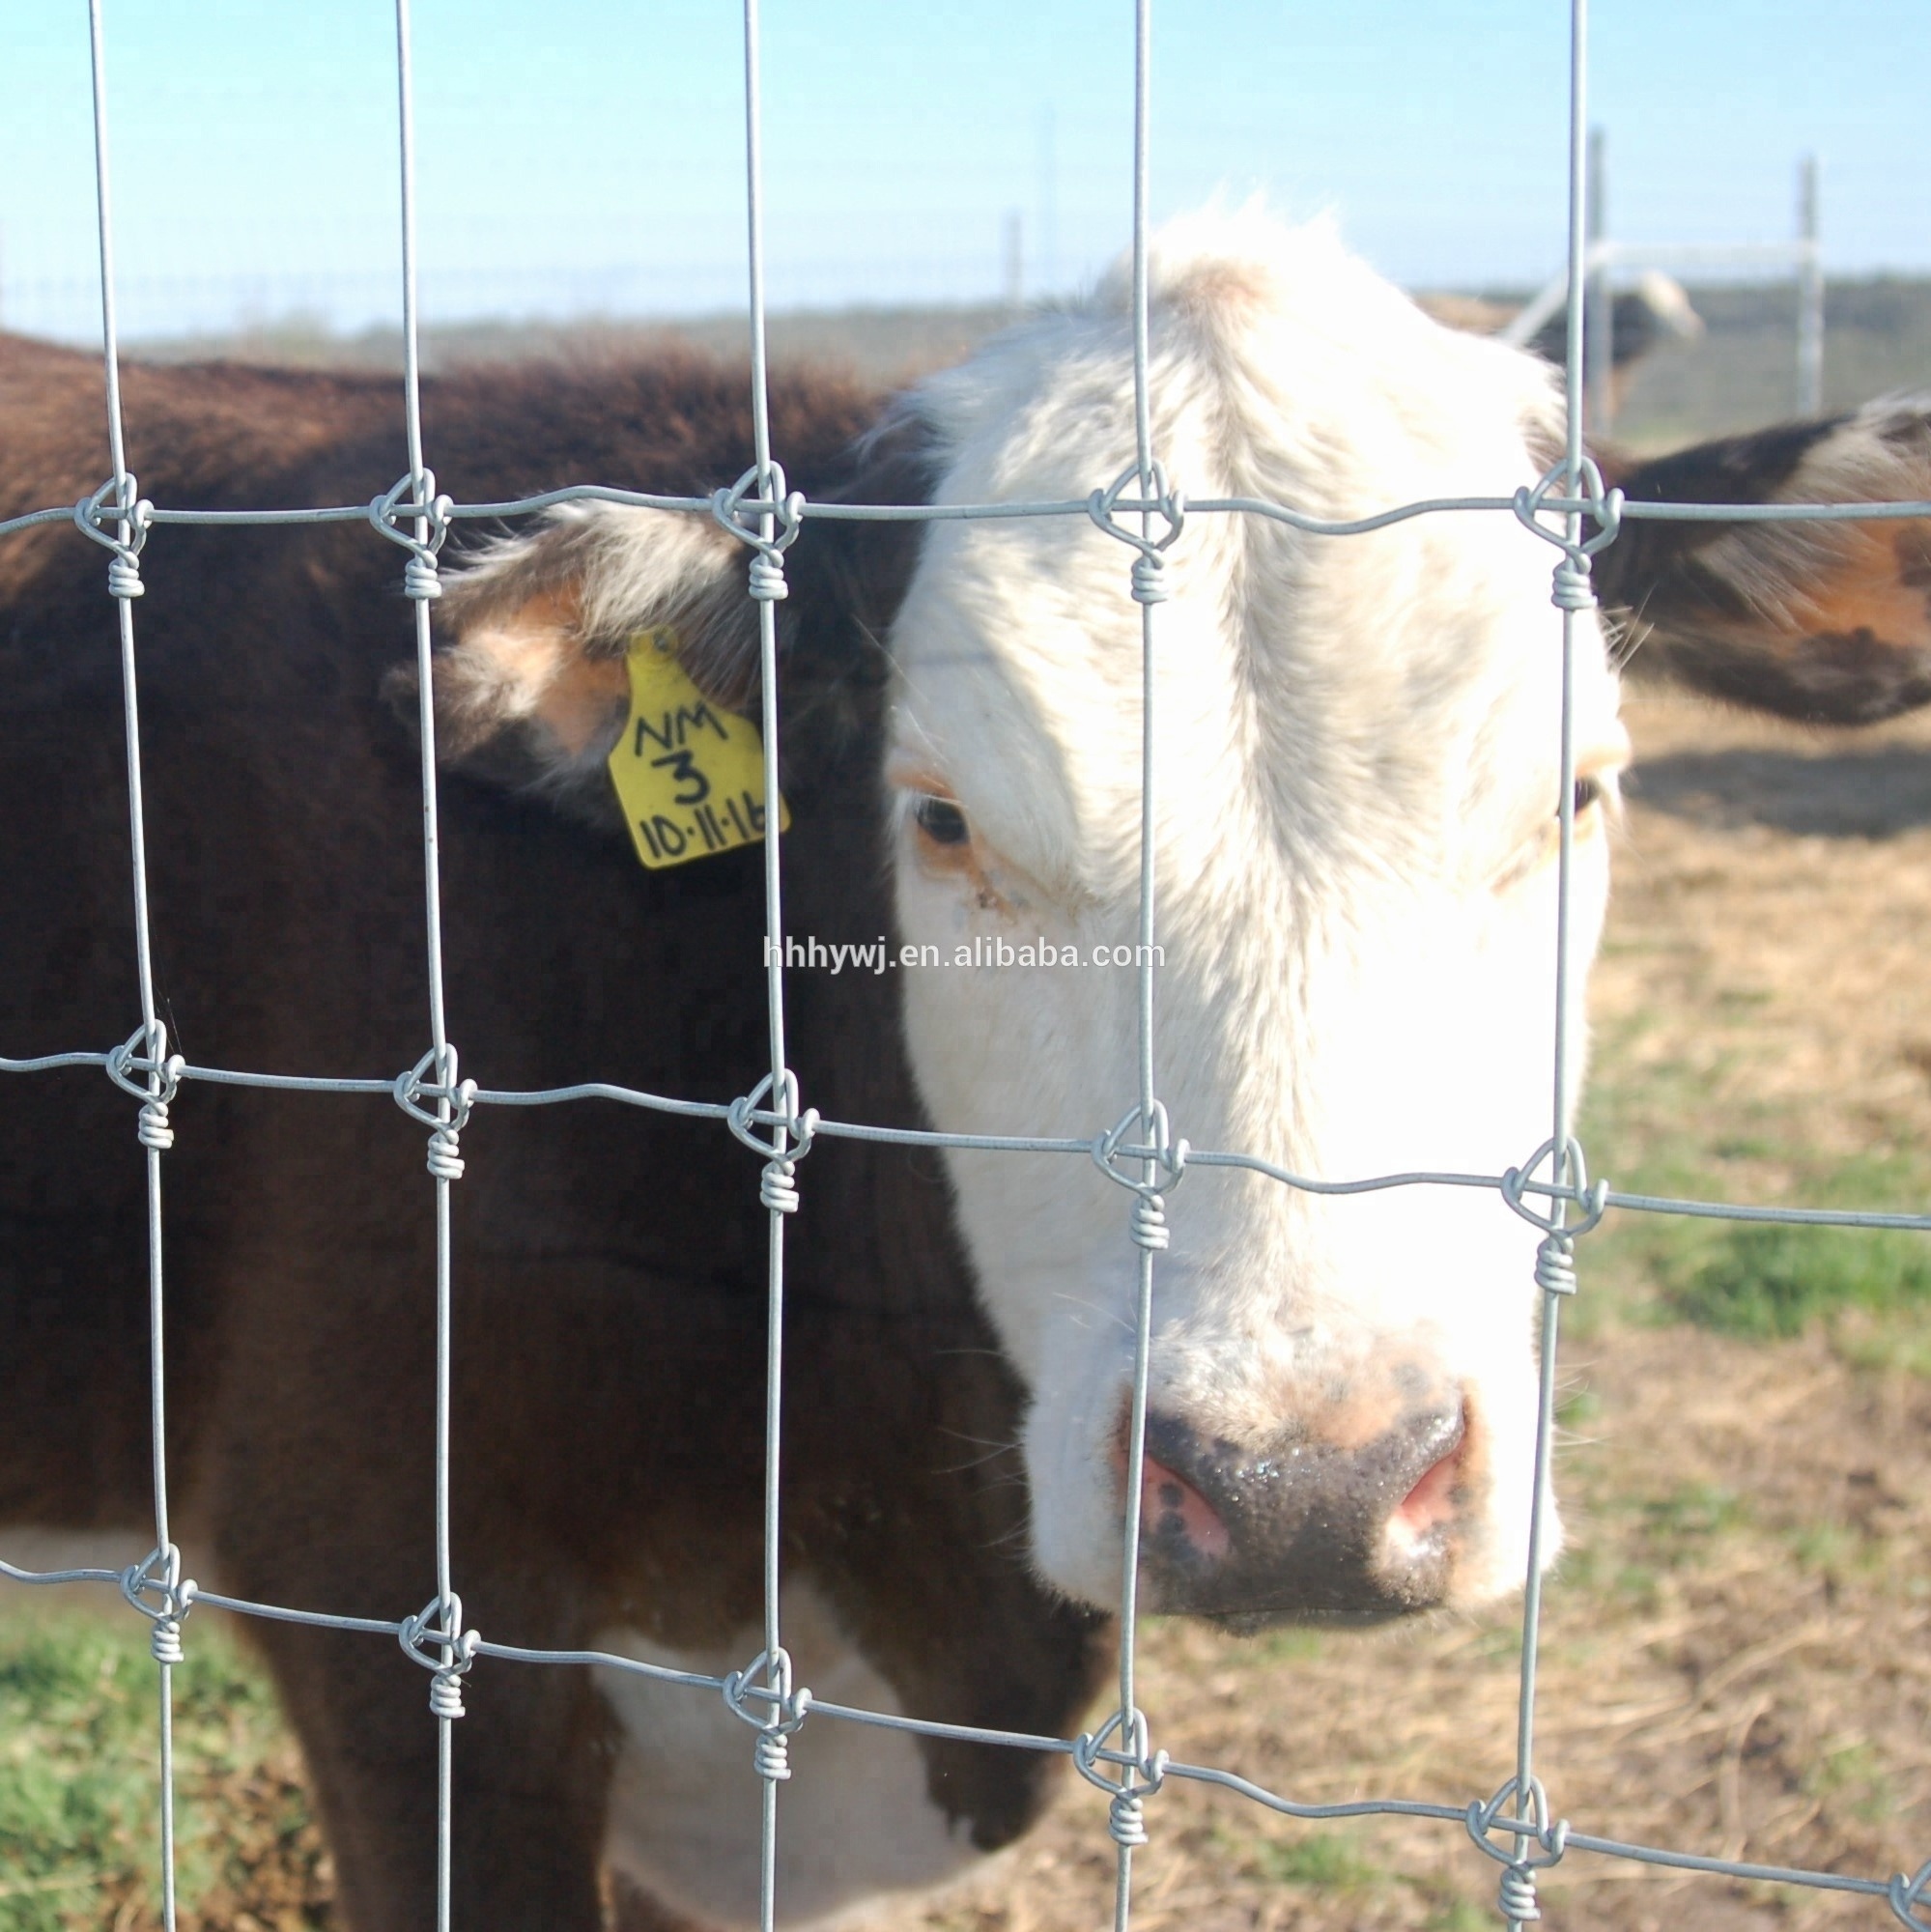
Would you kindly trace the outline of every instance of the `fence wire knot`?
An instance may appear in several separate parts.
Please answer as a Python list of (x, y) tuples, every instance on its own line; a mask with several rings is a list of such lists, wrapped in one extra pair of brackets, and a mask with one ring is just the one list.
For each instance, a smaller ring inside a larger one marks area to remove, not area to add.
[[(1506, 1867), (1502, 1881), (1501, 1904), (1504, 1916), (1517, 1924), (1539, 1918), (1533, 1873), (1556, 1865), (1565, 1854), (1570, 1827), (1565, 1819), (1551, 1821), (1546, 1792), (1539, 1778), (1529, 1777), (1526, 1807), (1515, 1818), (1503, 1818), (1503, 1808), (1519, 1798), (1519, 1781), (1512, 1776), (1487, 1803), (1472, 1801), (1465, 1814), (1466, 1831), (1479, 1850)], [(1507, 1834), (1508, 1842), (1498, 1844), (1491, 1833), (1499, 1830)], [(1541, 1856), (1531, 1855), (1524, 1840), (1541, 1847)]]
[[(1534, 1873), (1559, 1863), (1566, 1850), (1570, 1825), (1560, 1818), (1551, 1824), (1547, 1795), (1539, 1779), (1530, 1776), (1526, 1807), (1515, 1818), (1502, 1818), (1502, 1809), (1517, 1798), (1521, 1786), (1513, 1776), (1486, 1803), (1471, 1802), (1465, 1815), (1466, 1830), (1477, 1848), (1505, 1866), (1498, 1888), (1501, 1915), (1514, 1926), (1540, 1920)], [(1507, 1833), (1510, 1842), (1498, 1844), (1491, 1834), (1498, 1829)], [(1542, 1849), (1540, 1856), (1530, 1854), (1524, 1841), (1531, 1841)]]
[(461, 1179), (466, 1171), (466, 1163), (460, 1154), (459, 1132), (451, 1127), (440, 1126), (431, 1132), (428, 1142), (426, 1163), (429, 1173), (437, 1179), (453, 1181)]
[(1117, 1844), (1129, 1849), (1143, 1847), (1150, 1841), (1146, 1826), (1144, 1799), (1137, 1791), (1121, 1791), (1109, 1803), (1109, 1833)]
[[(441, 596), (438, 557), (451, 528), (452, 498), (437, 494), (434, 472), (426, 468), (412, 475), (405, 475), (385, 493), (372, 500), (368, 509), (369, 520), (377, 531), (410, 553), (404, 575), (404, 595), (419, 602)], [(425, 524), (426, 535), (404, 527), (407, 522)]]
[(1931, 1906), (1931, 1861), (1926, 1861), (1912, 1876), (1901, 1873), (1892, 1876), (1888, 1889), (1888, 1903), (1899, 1921), (1913, 1932), (1931, 1932), (1931, 1917), (1921, 1916), (1917, 1909), (1920, 1905)]
[(795, 1182), (795, 1162), (790, 1160), (767, 1162), (762, 1171), (760, 1185), (760, 1201), (768, 1210), (794, 1214), (800, 1207), (800, 1195)]
[[(1137, 463), (1124, 469), (1106, 490), (1094, 490), (1088, 501), (1089, 516), (1098, 528), (1138, 551), (1131, 574), (1131, 593), (1135, 601), (1148, 606), (1167, 601), (1171, 594), (1166, 576), (1167, 552), (1182, 532), (1185, 513), (1184, 495), (1171, 487), (1161, 463), (1155, 458), (1143, 474)], [(1156, 539), (1119, 521), (1122, 513), (1160, 517), (1167, 526), (1164, 534)], [(1129, 498), (1122, 493), (1137, 485), (1141, 494)]]
[[(1083, 1733), (1074, 1740), (1073, 1756), (1076, 1769), (1089, 1783), (1109, 1794), (1109, 1833), (1123, 1850), (1148, 1844), (1144, 1799), (1161, 1790), (1167, 1772), (1169, 1753), (1150, 1750), (1149, 1728), (1144, 1713), (1135, 1708), (1130, 1714), (1116, 1711), (1096, 1733)], [(1117, 1737), (1122, 1741), (1117, 1748), (1108, 1748), (1108, 1740)], [(1118, 1776), (1109, 1775), (1108, 1767), (1117, 1767)]]
[(184, 1662), (182, 1627), (194, 1600), (197, 1585), (182, 1578), (179, 1548), (171, 1544), (154, 1549), (143, 1560), (123, 1570), (118, 1582), (125, 1600), (151, 1622), (151, 1653), (157, 1663), (171, 1665)]
[(1539, 1921), (1541, 1917), (1534, 1872), (1526, 1866), (1512, 1864), (1504, 1868), (1498, 1887), (1498, 1901), (1502, 1917), (1510, 1923), (1516, 1925)]
[(1579, 564), (1566, 557), (1554, 569), (1551, 601), (1559, 610), (1579, 611), (1598, 608), (1587, 561)]
[[(778, 602), (789, 596), (781, 554), (795, 542), (800, 531), (806, 504), (804, 493), (788, 491), (782, 467), (773, 460), (762, 476), (754, 465), (728, 489), (718, 489), (711, 498), (712, 515), (724, 528), (753, 549), (749, 571), (749, 595), (758, 602)], [(768, 534), (764, 526), (768, 519), (776, 526), (776, 534)]]
[(169, 1116), (170, 1103), (176, 1095), (185, 1066), (182, 1055), (168, 1053), (166, 1028), (157, 1018), (151, 1026), (145, 1025), (106, 1055), (105, 1070), (118, 1087), (143, 1102), (138, 1114), (136, 1129), (140, 1144), (152, 1151), (164, 1152), (173, 1147), (175, 1138)]
[[(727, 1114), (727, 1124), (734, 1137), (753, 1151), (766, 1156), (768, 1164), (762, 1187), (782, 1192), (781, 1182), (790, 1181), (795, 1165), (810, 1151), (820, 1117), (817, 1109), (799, 1110), (799, 1088), (795, 1074), (787, 1068), (781, 1075), (781, 1105), (762, 1106), (773, 1095), (773, 1079), (767, 1074), (748, 1094), (731, 1101)], [(788, 1172), (775, 1180), (770, 1173), (773, 1167), (784, 1168)], [(770, 1129), (771, 1139), (761, 1139), (755, 1129), (761, 1126)]]
[[(1618, 537), (1625, 499), (1621, 489), (1606, 490), (1596, 461), (1585, 456), (1573, 478), (1564, 463), (1551, 468), (1533, 487), (1519, 488), (1512, 500), (1513, 511), (1527, 529), (1565, 552), (1553, 574), (1551, 602), (1566, 612), (1596, 609), (1597, 603), (1591, 581), (1591, 559)], [(1567, 528), (1545, 522), (1546, 514), (1585, 519), (1596, 526), (1593, 536), (1571, 536)]]
[[(1533, 1179), (1543, 1163), (1558, 1154), (1554, 1139), (1546, 1140), (1522, 1166), (1509, 1168), (1499, 1179), (1500, 1192), (1513, 1211), (1547, 1235), (1564, 1236), (1570, 1241), (1595, 1228), (1607, 1208), (1608, 1181), (1589, 1182), (1580, 1143), (1571, 1135), (1564, 1144), (1554, 1169), (1558, 1179), (1544, 1184)], [(1544, 1193), (1550, 1203), (1547, 1212), (1532, 1206), (1523, 1197), (1530, 1191)], [(1581, 1217), (1572, 1221), (1565, 1218), (1571, 1203), (1582, 1208)], [(1537, 1280), (1542, 1280), (1543, 1263), (1539, 1256)]]
[(398, 1642), (406, 1655), (431, 1672), (429, 1706), (435, 1718), (452, 1721), (465, 1716), (461, 1679), (471, 1669), (481, 1640), (479, 1632), (464, 1629), (461, 1597), (453, 1592), (431, 1600), (422, 1610), (404, 1619), (398, 1629)]
[(773, 1782), (789, 1779), (788, 1739), (802, 1727), (812, 1701), (812, 1693), (806, 1688), (793, 1689), (789, 1654), (781, 1646), (774, 1652), (761, 1652), (745, 1671), (728, 1673), (723, 1684), (723, 1697), (733, 1715), (758, 1730), (753, 1760), (757, 1776)]
[[(474, 1104), (476, 1082), (457, 1079), (458, 1062), (456, 1046), (446, 1042), (440, 1050), (432, 1047), (414, 1066), (396, 1078), (392, 1096), (407, 1115), (431, 1128), (427, 1152), (428, 1172), (440, 1181), (461, 1179), (466, 1164), (460, 1153), (460, 1136)], [(426, 1101), (435, 1101), (435, 1112), (422, 1103)]]
[[(1136, 1245), (1149, 1252), (1164, 1251), (1171, 1244), (1163, 1192), (1177, 1186), (1183, 1177), (1189, 1147), (1184, 1139), (1175, 1140), (1164, 1104), (1156, 1100), (1151, 1108), (1151, 1124), (1139, 1143), (1128, 1143), (1127, 1134), (1143, 1127), (1144, 1117), (1139, 1107), (1131, 1108), (1114, 1126), (1094, 1139), (1089, 1151), (1102, 1174), (1136, 1196), (1129, 1216), (1129, 1235)], [(1122, 1170), (1120, 1162), (1142, 1162), (1144, 1172), (1139, 1178)]]
[(1574, 1295), (1577, 1291), (1574, 1237), (1566, 1232), (1550, 1234), (1539, 1244), (1535, 1276), (1538, 1286), (1547, 1293)]
[(1130, 1212), (1130, 1236), (1136, 1245), (1150, 1252), (1166, 1251), (1170, 1244), (1170, 1236), (1165, 1216), (1163, 1197), (1156, 1192), (1138, 1192)]
[(138, 561), (152, 525), (154, 504), (138, 496), (136, 478), (124, 470), (75, 505), (72, 518), (82, 533), (113, 553), (107, 571), (107, 585), (110, 596), (127, 601), (144, 595)]

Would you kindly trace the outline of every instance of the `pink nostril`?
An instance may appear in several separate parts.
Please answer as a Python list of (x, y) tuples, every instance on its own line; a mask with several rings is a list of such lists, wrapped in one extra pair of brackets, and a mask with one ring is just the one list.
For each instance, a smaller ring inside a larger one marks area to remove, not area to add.
[(1465, 1438), (1458, 1438), (1453, 1447), (1423, 1473), (1392, 1515), (1388, 1524), (1388, 1537), (1398, 1550), (1413, 1549), (1433, 1530), (1452, 1520), (1457, 1513), (1457, 1493), (1460, 1486)]
[(1230, 1535), (1219, 1514), (1192, 1485), (1150, 1456), (1145, 1457), (1142, 1490), (1142, 1529), (1145, 1536), (1179, 1534), (1197, 1554), (1213, 1560), (1225, 1556), (1230, 1548)]

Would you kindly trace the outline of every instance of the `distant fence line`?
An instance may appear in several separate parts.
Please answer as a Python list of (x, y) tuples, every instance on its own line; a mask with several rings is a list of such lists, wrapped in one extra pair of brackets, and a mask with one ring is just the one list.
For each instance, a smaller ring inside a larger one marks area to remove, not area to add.
[[(1610, 337), (1610, 292), (1618, 270), (1671, 267), (1692, 274), (1696, 269), (1784, 270), (1796, 284), (1794, 409), (1800, 416), (1815, 415), (1822, 408), (1825, 319), (1818, 169), (1815, 156), (1805, 156), (1799, 164), (1796, 233), (1789, 242), (1727, 243), (1650, 243), (1610, 238), (1608, 227), (1606, 135), (1601, 128), (1590, 130), (1588, 162), (1584, 267), (1589, 340), (1602, 345)], [(1500, 332), (1502, 340), (1524, 346), (1560, 312), (1569, 297), (1570, 272), (1566, 267), (1539, 290)], [(1615, 412), (1609, 355), (1590, 356), (1585, 371), (1587, 423), (1594, 434), (1608, 434)]]

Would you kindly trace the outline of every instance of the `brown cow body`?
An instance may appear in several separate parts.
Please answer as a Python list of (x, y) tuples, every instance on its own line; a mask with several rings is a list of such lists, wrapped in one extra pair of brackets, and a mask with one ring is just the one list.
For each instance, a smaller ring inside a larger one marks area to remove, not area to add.
[[(757, 1614), (766, 1224), (754, 1160), (721, 1128), (592, 1103), (477, 1115), (456, 1201), (454, 1563), (469, 1620), (506, 1641), (567, 1649), (623, 1628), (669, 1648), (709, 1647)], [(358, 529), (173, 533), (151, 551), (137, 621), (157, 993), (175, 1043), (196, 1065), (382, 1075), (419, 1058), (426, 1022), (416, 749), (380, 689), (412, 647), (392, 548)], [(211, 1588), (306, 1608), (395, 1617), (431, 1597), (433, 1230), (421, 1130), (386, 1102), (187, 1085), (165, 1168), (171, 1492), (188, 1571)], [(790, 1250), (785, 1550), (907, 1707), (928, 1717), (1063, 1733), (1088, 1696), (1105, 1642), (1099, 1619), (1049, 1601), (1025, 1567), (1023, 1490), (983, 1447), (1012, 1439), (1018, 1397), (973, 1304), (931, 1157), (829, 1143), (816, 1150)], [(767, 1061), (759, 849), (647, 874), (621, 838), (459, 777), (443, 786), (444, 915), (449, 1009), (464, 1071), (490, 1087), (533, 1088), (594, 1078), (710, 1100), (747, 1092)], [(143, 1169), (128, 1100), (93, 1069), (10, 1082), (0, 1122), (0, 1524), (150, 1534)], [(126, 786), (114, 624), (95, 549), (55, 528), (0, 547), (1, 1042), (14, 1055), (115, 1042), (134, 1024)], [(611, 1721), (582, 1671), (497, 1666), (456, 1733), (458, 1922), (563, 1931), (595, 1924)], [(675, 365), (431, 388), (426, 429), (444, 487), (473, 501), (580, 478), (679, 491), (735, 475), (749, 437), (742, 373)], [(428, 1923), (436, 1744), (422, 1672), (382, 1640), (256, 1626), (313, 1771), (355, 1932)], [(367, 500), (398, 468), (393, 387), (218, 369), (128, 373), (128, 430), (145, 492), (167, 503), (252, 505)], [(805, 930), (870, 939), (888, 921), (866, 745), (879, 697), (860, 636), (800, 566), (786, 626), (823, 689), (785, 739), (792, 909)], [(11, 341), (0, 346), (1, 514), (88, 493), (103, 461), (99, 370), (79, 357)], [(810, 975), (792, 991), (797, 1065), (816, 1106), (846, 1118), (917, 1122), (917, 1107), (876, 980)], [(924, 1751), (932, 1802), (980, 1848), (1022, 1830), (1040, 1798), (1036, 1761), (939, 1745)], [(822, 493), (868, 409), (855, 391), (781, 384), (776, 427), (799, 486)]]

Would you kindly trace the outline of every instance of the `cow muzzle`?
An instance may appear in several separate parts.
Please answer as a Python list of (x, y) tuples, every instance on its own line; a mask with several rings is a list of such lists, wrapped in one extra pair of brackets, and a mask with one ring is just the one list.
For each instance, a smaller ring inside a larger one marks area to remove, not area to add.
[[(1164, 1612), (1201, 1615), (1243, 1632), (1280, 1623), (1362, 1626), (1434, 1607), (1447, 1595), (1456, 1557), (1459, 1523), (1469, 1502), (1470, 1423), (1463, 1400), (1451, 1396), (1404, 1411), (1392, 1425), (1359, 1446), (1338, 1446), (1292, 1429), (1260, 1449), (1207, 1437), (1174, 1415), (1149, 1413), (1141, 1498), (1141, 1577), (1150, 1606)], [(1123, 1427), (1113, 1463), (1123, 1492), (1126, 1462)]]

